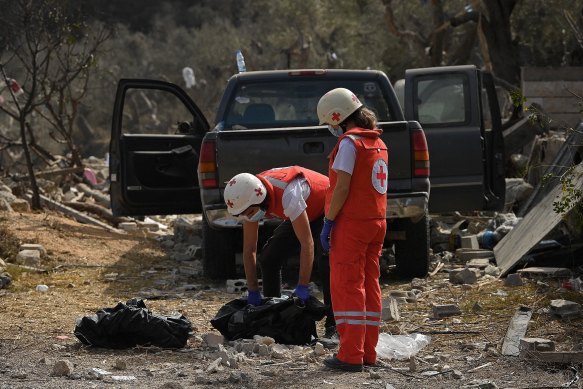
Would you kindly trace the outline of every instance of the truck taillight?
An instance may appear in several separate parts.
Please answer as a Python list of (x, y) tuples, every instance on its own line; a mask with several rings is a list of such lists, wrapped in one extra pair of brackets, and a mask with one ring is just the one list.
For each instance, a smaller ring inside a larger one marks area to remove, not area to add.
[(201, 184), (204, 189), (218, 188), (218, 174), (216, 162), (216, 140), (209, 140), (203, 142), (201, 146), (198, 170)]
[(430, 168), (429, 155), (427, 143), (424, 133), (422, 129), (412, 129), (412, 142), (414, 155), (413, 164), (413, 177), (428, 177), (430, 172)]

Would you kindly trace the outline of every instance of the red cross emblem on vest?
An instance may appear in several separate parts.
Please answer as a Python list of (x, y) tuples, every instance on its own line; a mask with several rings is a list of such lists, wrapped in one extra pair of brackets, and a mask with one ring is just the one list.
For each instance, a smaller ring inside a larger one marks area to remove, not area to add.
[(379, 159), (375, 161), (372, 171), (372, 184), (376, 191), (381, 194), (385, 194), (387, 190), (388, 178), (388, 170), (386, 161), (382, 159)]

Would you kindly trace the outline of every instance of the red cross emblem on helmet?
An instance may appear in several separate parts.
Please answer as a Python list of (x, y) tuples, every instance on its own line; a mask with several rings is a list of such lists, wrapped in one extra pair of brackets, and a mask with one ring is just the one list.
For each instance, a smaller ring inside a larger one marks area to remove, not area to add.
[(333, 112), (331, 116), (332, 120), (337, 122), (340, 121), (340, 113), (336, 112)]

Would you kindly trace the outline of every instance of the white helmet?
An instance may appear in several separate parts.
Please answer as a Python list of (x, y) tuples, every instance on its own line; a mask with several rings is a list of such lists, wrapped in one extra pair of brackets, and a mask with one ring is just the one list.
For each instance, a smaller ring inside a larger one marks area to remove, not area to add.
[(323, 95), (320, 99), (317, 106), (317, 113), (320, 125), (326, 124), (333, 125), (337, 125), (341, 123), (354, 112), (363, 105), (353, 92), (345, 88), (336, 88)]
[(253, 174), (245, 173), (240, 173), (235, 176), (228, 182), (224, 191), (224, 198), (229, 213), (233, 215), (238, 215), (252, 205), (260, 204), (266, 198), (266, 189), (262, 182)]

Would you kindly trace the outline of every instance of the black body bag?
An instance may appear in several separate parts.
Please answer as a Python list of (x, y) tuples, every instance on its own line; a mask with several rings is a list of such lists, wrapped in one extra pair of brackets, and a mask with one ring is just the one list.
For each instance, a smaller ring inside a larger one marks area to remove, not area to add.
[(315, 322), (321, 320), (325, 315), (325, 305), (311, 295), (309, 300), (304, 305), (299, 299), (290, 297), (278, 298), (267, 298), (262, 300), (262, 305), (258, 306), (247, 305), (247, 299), (236, 299), (229, 302), (219, 309), (216, 315), (211, 321), (212, 326), (218, 330), (226, 339), (231, 340), (243, 338), (251, 338), (255, 335), (268, 336), (274, 338), (277, 343), (285, 344), (302, 345), (310, 343), (312, 336), (317, 337), (316, 326)]
[(125, 304), (120, 302), (113, 308), (106, 308), (98, 310), (95, 315), (83, 317), (77, 321), (74, 334), (84, 344), (98, 347), (120, 349), (133, 347), (137, 345), (144, 346), (155, 346), (163, 348), (181, 348), (185, 346), (192, 328), (191, 322), (182, 315), (164, 316), (153, 315), (146, 307), (142, 299), (131, 299)]

